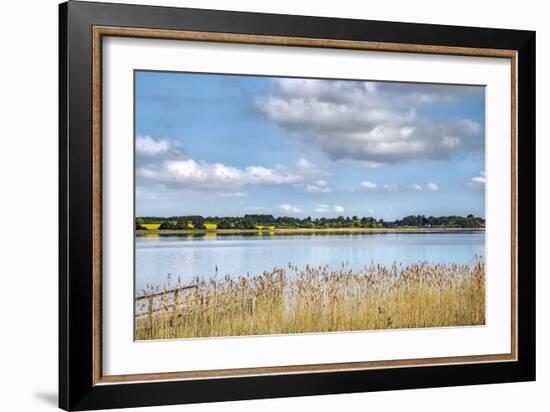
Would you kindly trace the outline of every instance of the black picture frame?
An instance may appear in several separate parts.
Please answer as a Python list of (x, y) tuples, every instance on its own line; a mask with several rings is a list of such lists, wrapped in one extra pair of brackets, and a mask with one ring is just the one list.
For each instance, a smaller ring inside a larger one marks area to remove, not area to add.
[[(312, 17), (70, 1), (59, 6), (59, 377), (59, 407), (66, 410), (83, 410), (314, 395), (526, 381), (535, 380), (535, 90), (535, 31), (526, 31)], [(518, 201), (517, 206), (518, 277), (517, 282), (517, 361), (458, 364), (312, 373), (302, 373), (206, 379), (163, 381), (98, 385), (94, 383), (93, 342), (93, 318), (92, 141), (92, 30), (93, 26), (109, 26), (327, 39), (459, 47), (515, 50), (517, 54)]]

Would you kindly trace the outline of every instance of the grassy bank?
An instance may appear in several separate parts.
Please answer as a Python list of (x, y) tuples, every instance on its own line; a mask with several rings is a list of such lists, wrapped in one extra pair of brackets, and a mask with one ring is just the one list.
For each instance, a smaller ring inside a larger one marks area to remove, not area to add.
[(136, 230), (136, 235), (140, 236), (149, 235), (181, 235), (204, 234), (218, 234), (222, 235), (241, 234), (286, 234), (343, 233), (442, 233), (465, 232), (483, 232), (484, 228), (437, 228), (415, 227), (402, 227), (398, 228), (291, 228), (261, 229), (231, 229), (199, 230), (186, 229), (178, 230)]
[(485, 265), (481, 258), (468, 265), (432, 265), (421, 263), (405, 267), (372, 265), (355, 272), (343, 267), (335, 272), (325, 267), (298, 268), (289, 263), (287, 268), (277, 268), (260, 276), (203, 280), (198, 279), (184, 288), (180, 285), (150, 288), (136, 302), (136, 340), (174, 338), (343, 331), (404, 328), (480, 325), (485, 323)]

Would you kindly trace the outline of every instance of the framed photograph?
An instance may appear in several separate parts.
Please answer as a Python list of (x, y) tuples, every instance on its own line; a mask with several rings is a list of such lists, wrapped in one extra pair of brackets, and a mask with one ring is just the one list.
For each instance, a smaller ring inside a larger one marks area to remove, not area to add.
[(535, 32), (525, 31), (81, 2), (60, 4), (60, 340), (60, 408), (80, 410), (535, 380)]

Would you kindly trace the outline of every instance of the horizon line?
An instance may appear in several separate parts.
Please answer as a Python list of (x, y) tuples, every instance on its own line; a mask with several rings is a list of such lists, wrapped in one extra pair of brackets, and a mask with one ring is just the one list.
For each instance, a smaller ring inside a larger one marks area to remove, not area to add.
[[(241, 215), (212, 215), (188, 214), (163, 216), (157, 215), (136, 215), (135, 218), (160, 218), (165, 219), (177, 217), (201, 217), (205, 219), (208, 218), (244, 218), (248, 216), (270, 216), (274, 218), (283, 218), (304, 219), (311, 218), (311, 220), (327, 219), (350, 218), (355, 216), (360, 219), (365, 218), (371, 218), (377, 220), (386, 220), (383, 218), (377, 218), (371, 215), (340, 215), (328, 217), (326, 216), (314, 217), (310, 215), (304, 215), (300, 216), (294, 215), (276, 215), (268, 213), (248, 213)], [(421, 214), (413, 214), (405, 215), (399, 218), (389, 219), (390, 220), (397, 220), (409, 217), (415, 217), (422, 216), (426, 218), (458, 217), (467, 218), (471, 215), (474, 218), (479, 218), (485, 220), (485, 217), (477, 216), (472, 213), (466, 215), (452, 214), (431, 215)]]

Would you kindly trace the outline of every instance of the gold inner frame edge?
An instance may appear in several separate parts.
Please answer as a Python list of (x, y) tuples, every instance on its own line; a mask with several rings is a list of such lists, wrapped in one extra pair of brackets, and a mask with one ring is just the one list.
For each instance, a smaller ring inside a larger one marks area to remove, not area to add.
[[(372, 369), (502, 362), (517, 360), (518, 341), (517, 336), (517, 200), (518, 192), (517, 153), (517, 52), (513, 50), (378, 42), (243, 34), (102, 26), (93, 26), (92, 57), (92, 185), (93, 195), (92, 216), (93, 260), (92, 264), (93, 288), (93, 385), (179, 380), (212, 379), (253, 376), (310, 373), (322, 373)], [(105, 36), (136, 38), (197, 41), (299, 47), (308, 47), (425, 54), (504, 58), (511, 59), (511, 142), (512, 146), (511, 167), (512, 196), (511, 203), (512, 210), (511, 223), (512, 230), (511, 249), (511, 354), (498, 354), (355, 362), (227, 369), (114, 375), (103, 375), (102, 369), (102, 177), (102, 41)]]

